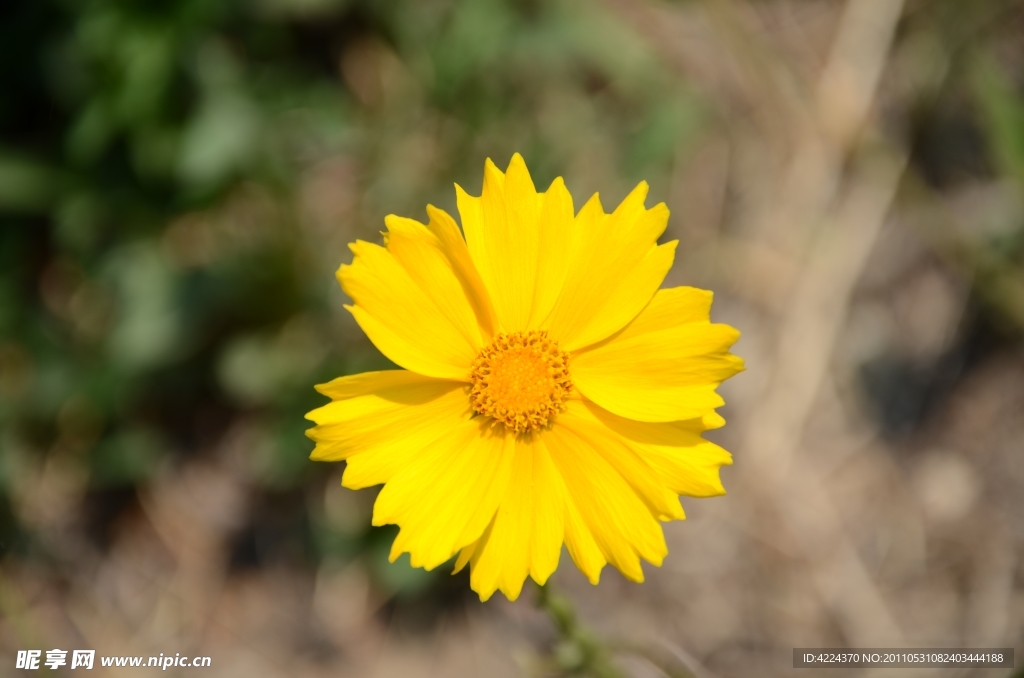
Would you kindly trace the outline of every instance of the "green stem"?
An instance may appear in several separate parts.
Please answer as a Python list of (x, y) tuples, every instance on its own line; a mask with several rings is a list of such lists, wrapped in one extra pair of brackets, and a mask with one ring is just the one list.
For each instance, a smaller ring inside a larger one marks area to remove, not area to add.
[(591, 676), (595, 678), (623, 678), (623, 673), (611, 662), (611, 652), (593, 633), (580, 624), (570, 601), (564, 596), (553, 590), (551, 585), (548, 583), (538, 587), (536, 602), (537, 607), (546, 612), (554, 624), (559, 640), (555, 648), (553, 659), (562, 675)]

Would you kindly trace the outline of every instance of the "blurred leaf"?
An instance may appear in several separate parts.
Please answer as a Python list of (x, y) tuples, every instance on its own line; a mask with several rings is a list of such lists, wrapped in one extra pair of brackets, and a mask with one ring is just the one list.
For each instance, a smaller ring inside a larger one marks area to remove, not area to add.
[(36, 161), (0, 150), (0, 211), (25, 212), (45, 212), (59, 187), (59, 178), (55, 171)]
[(119, 309), (117, 321), (110, 335), (109, 344), (111, 361), (132, 370), (138, 370), (158, 365), (185, 349), (181, 341), (181, 320), (176, 301), (176, 276), (157, 244), (151, 240), (121, 246), (110, 255), (105, 273), (112, 281), (118, 293)]
[(104, 440), (97, 447), (92, 458), (92, 473), (91, 484), (97, 488), (112, 487), (136, 484), (149, 478), (154, 474), (165, 453), (165, 447), (159, 436), (154, 431), (144, 428), (132, 428), (115, 434)]
[(682, 144), (695, 137), (701, 122), (701, 113), (698, 102), (681, 97), (666, 102), (654, 108), (635, 136), (630, 147), (626, 167), (629, 172), (640, 180), (649, 168), (671, 161), (679, 152)]
[(332, 14), (352, 4), (352, 0), (258, 0), (257, 5), (261, 13), (268, 18), (304, 18), (308, 19), (326, 15)]
[(989, 136), (989, 147), (1005, 173), (1012, 175), (1024, 187), (1024, 98), (1015, 90), (1009, 78), (992, 55), (981, 55), (974, 61), (973, 76), (975, 89), (987, 122), (985, 128)]
[(179, 176), (183, 183), (199, 189), (213, 188), (221, 184), (246, 165), (256, 148), (254, 141), (259, 129), (257, 111), (245, 97), (237, 93), (226, 91), (210, 95), (193, 122), (184, 132), (178, 166)]
[(96, 161), (112, 141), (115, 130), (114, 123), (108, 102), (102, 99), (94, 99), (80, 112), (75, 122), (70, 129), (68, 139), (68, 150), (70, 157), (80, 164), (88, 164)]
[(198, 54), (197, 70), (203, 91), (202, 100), (197, 113), (183, 132), (178, 167), (179, 177), (183, 183), (197, 190), (209, 189), (223, 183), (249, 164), (257, 147), (256, 136), (260, 127), (258, 109), (243, 92), (241, 66), (223, 43), (215, 41), (206, 45)]
[(56, 205), (54, 217), (55, 234), (61, 244), (70, 250), (81, 254), (89, 251), (96, 244), (99, 237), (100, 223), (103, 217), (103, 207), (100, 203), (98, 196), (89, 192), (84, 191), (67, 194)]
[(241, 403), (250, 405), (270, 402), (295, 388), (308, 383), (326, 354), (326, 348), (308, 321), (300, 317), (292, 320), (274, 337), (255, 335), (241, 336), (225, 348), (218, 365), (218, 375), (227, 393), (237, 398)]

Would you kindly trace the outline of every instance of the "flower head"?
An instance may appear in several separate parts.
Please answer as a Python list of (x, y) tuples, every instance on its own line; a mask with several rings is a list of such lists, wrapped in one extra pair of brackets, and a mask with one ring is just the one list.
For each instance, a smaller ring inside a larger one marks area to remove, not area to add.
[(609, 215), (595, 194), (577, 213), (561, 178), (538, 194), (521, 156), (515, 154), (505, 174), (487, 160), (481, 197), (472, 197), (456, 186), (462, 230), (445, 211), (428, 206), (429, 224), (389, 215), (384, 247), (359, 240), (351, 246), (355, 260), (337, 271), (340, 284), (355, 303), (347, 307), (373, 343), (401, 369), (342, 377), (316, 388), (333, 401), (311, 412), (314, 460), (348, 462), (341, 484), (354, 490), (384, 483), (374, 507), (373, 523), (399, 525), (390, 558), (409, 552), (413, 566), (433, 568), (457, 555), (456, 572), (469, 564), (472, 588), (486, 601), (498, 588), (510, 599), (518, 597), (527, 575), (543, 584), (557, 567), (563, 542), (576, 564), (594, 584), (608, 562), (633, 581), (643, 581), (642, 559), (659, 566), (668, 552), (659, 522), (684, 518), (678, 495), (702, 497), (724, 494), (718, 467), (732, 462), (728, 452), (700, 437), (703, 431), (723, 425), (717, 384), (743, 369), (742, 360), (727, 351), (740, 334), (730, 326), (709, 323), (712, 293), (689, 287), (658, 289), (673, 262), (676, 241), (657, 245), (669, 217), (664, 203), (645, 209), (647, 185), (642, 183)]

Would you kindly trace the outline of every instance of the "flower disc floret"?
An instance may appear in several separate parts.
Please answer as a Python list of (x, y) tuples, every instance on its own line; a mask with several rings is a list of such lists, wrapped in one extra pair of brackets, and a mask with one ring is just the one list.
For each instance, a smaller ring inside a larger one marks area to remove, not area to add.
[(472, 365), (470, 399), (473, 409), (479, 414), (491, 417), (516, 433), (540, 429), (547, 425), (562, 407), (572, 390), (572, 385), (568, 368), (568, 354), (560, 350), (557, 343), (548, 337), (546, 331), (529, 331), (498, 334), (490, 345), (482, 350)]

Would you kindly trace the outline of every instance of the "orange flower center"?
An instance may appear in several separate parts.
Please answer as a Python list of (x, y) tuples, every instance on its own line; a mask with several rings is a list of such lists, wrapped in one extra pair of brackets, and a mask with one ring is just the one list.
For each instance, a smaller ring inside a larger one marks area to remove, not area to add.
[(547, 425), (573, 390), (568, 370), (568, 354), (560, 350), (556, 342), (548, 338), (545, 331), (499, 333), (490, 345), (484, 348), (472, 365), (470, 401), (475, 411), (482, 415), (491, 417), (517, 433), (539, 429)]

